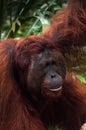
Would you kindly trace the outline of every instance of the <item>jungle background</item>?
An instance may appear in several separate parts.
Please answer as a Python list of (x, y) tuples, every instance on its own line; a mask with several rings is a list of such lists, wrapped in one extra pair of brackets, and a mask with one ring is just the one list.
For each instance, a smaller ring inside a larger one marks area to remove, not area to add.
[(3, 40), (11, 37), (13, 38), (17, 38), (26, 37), (32, 34), (39, 35), (43, 29), (45, 25), (49, 24), (49, 19), (58, 11), (63, 7), (64, 1), (62, 0), (0, 0), (0, 39)]
[[(10, 38), (17, 38), (17, 39), (21, 38), (26, 37), (33, 34), (34, 35), (40, 35), (40, 34), (45, 26), (49, 25), (49, 21), (52, 16), (57, 12), (59, 11), (67, 5), (66, 0), (65, 1), (63, 0), (0, 0), (0, 41)], [(81, 73), (78, 74), (78, 76), (82, 82), (86, 84), (86, 73), (81, 72)], [(78, 68), (79, 72), (81, 71)], [(55, 129), (58, 130), (58, 128)], [(51, 127), (50, 130), (52, 129)]]

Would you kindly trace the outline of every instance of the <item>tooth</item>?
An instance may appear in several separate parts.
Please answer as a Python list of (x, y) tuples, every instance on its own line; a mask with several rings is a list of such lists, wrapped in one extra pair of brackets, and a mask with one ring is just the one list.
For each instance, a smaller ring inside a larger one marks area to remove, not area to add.
[(49, 90), (54, 92), (58, 91), (62, 89), (62, 86), (58, 87), (60, 88), (53, 89), (49, 89)]

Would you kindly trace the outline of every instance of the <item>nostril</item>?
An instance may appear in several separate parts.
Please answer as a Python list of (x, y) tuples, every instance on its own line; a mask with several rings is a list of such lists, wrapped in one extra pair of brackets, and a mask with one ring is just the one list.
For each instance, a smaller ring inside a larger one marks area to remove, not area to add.
[(51, 74), (51, 78), (55, 78), (56, 76), (54, 73), (52, 76)]

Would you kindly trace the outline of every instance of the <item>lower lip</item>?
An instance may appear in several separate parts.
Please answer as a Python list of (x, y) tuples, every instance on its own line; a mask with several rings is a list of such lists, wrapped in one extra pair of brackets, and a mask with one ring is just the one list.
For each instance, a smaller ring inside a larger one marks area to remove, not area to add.
[(58, 87), (60, 88), (53, 89), (49, 89), (50, 91), (55, 92), (60, 91), (62, 88), (62, 86)]

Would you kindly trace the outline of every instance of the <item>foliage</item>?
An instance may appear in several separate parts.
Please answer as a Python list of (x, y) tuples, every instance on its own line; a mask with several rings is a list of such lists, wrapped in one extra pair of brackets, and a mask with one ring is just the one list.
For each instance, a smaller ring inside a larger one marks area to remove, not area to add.
[(0, 5), (1, 6), (0, 11), (1, 12), (0, 31), (1, 40), (6, 39), (10, 37), (17, 37), (15, 38), (25, 37), (32, 34), (39, 35), (43, 28), (46, 24), (50, 24), (48, 22), (49, 18), (53, 16), (56, 12), (60, 10), (62, 7), (63, 0), (43, 0), (39, 1), (33, 0), (1, 0)]

